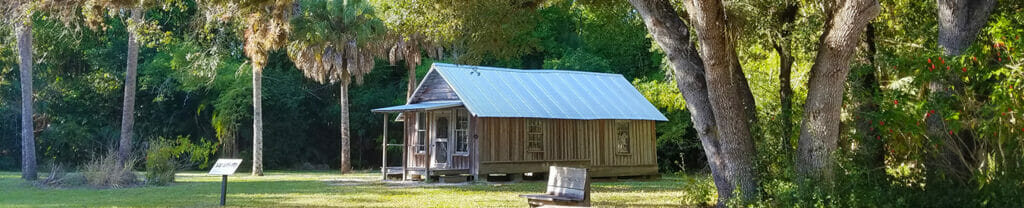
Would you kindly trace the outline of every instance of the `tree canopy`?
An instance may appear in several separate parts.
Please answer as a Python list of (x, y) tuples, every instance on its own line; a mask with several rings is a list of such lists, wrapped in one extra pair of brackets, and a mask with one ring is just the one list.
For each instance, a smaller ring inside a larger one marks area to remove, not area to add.
[[(190, 154), (261, 160), (242, 168), (264, 169), (344, 169), (346, 162), (354, 169), (373, 169), (396, 161), (380, 161), (384, 119), (369, 109), (405, 104), (409, 92), (435, 62), (531, 69), (557, 69), (621, 74), (670, 120), (656, 125), (659, 172), (712, 178), (713, 184), (679, 183), (707, 196), (682, 200), (702, 205), (739, 206), (935, 206), (1020, 207), (1024, 169), (1024, 127), (1020, 123), (1024, 77), (1020, 36), (1024, 34), (1024, 5), (1014, 0), (989, 0), (977, 5), (955, 0), (915, 1), (883, 0), (809, 1), (737, 0), (577, 1), (555, 0), (482, 1), (464, 0), (146, 0), (48, 0), (1, 2), (0, 49), (0, 170), (17, 170), (22, 166), (22, 141), (34, 141), (38, 164), (60, 164), (79, 168), (94, 158), (117, 148), (125, 92), (130, 36), (138, 34), (138, 75), (133, 146), (144, 147), (165, 141), (185, 141), (212, 146)], [(26, 52), (33, 56), (30, 74), (22, 75), (18, 37), (26, 24), (33, 42)], [(34, 111), (23, 117), (23, 83), (33, 88), (27, 95)], [(402, 123), (389, 122), (389, 139), (402, 138)], [(135, 22), (130, 13), (139, 8), (144, 21)], [(210, 161), (188, 163), (191, 169), (206, 167)]]

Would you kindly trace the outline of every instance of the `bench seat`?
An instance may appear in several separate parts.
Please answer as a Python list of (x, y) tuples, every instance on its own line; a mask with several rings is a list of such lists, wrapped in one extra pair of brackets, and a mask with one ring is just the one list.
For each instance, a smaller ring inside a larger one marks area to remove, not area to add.
[(553, 201), (558, 202), (579, 202), (583, 201), (583, 199), (579, 199), (562, 196), (559, 196), (547, 194), (526, 194), (522, 195), (519, 195), (519, 197), (525, 198), (533, 200)]

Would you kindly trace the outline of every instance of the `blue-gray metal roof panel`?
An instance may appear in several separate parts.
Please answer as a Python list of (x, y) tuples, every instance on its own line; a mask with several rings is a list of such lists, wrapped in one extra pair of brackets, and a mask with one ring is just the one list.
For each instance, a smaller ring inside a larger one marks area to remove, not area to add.
[(665, 117), (650, 103), (623, 77), (617, 74), (555, 70), (522, 70), (488, 67), (435, 63), (431, 70), (437, 71), (458, 95), (462, 102), (470, 112), (479, 117), (515, 117), (569, 119), (624, 119), (668, 121)]
[(463, 105), (463, 103), (458, 101), (438, 101), (436, 102), (427, 102), (388, 107), (382, 108), (372, 109), (371, 112), (402, 112), (407, 111), (428, 110), (439, 109), (443, 108), (454, 107)]

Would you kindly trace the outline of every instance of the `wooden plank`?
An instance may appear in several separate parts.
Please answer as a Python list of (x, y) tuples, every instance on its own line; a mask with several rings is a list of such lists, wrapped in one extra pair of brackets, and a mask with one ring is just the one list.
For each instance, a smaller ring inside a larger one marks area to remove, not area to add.
[(547, 172), (550, 166), (578, 167), (583, 168), (589, 168), (589, 161), (585, 160), (580, 160), (578, 161), (545, 161), (523, 162), (513, 162), (491, 163), (487, 163), (481, 164), (481, 174), (504, 174), (517, 173), (540, 172)]
[(650, 128), (649, 132), (650, 136), (650, 140), (652, 145), (650, 148), (652, 152), (651, 160), (650, 163), (656, 165), (657, 161), (656, 147), (657, 143), (656, 124), (656, 122), (652, 121), (648, 121)]
[(424, 158), (425, 173), (427, 176), (424, 181), (430, 181), (429, 175), (431, 174), (430, 170), (432, 161), (431, 160), (431, 155), (433, 147), (432, 146), (433, 142), (431, 138), (433, 134), (432, 135), (433, 130), (430, 126), (432, 118), (432, 113), (428, 112), (423, 114), (427, 116), (427, 119), (425, 119), (427, 136), (425, 137), (426, 141), (426, 156), (422, 158)]
[(586, 194), (586, 186), (588, 181), (587, 170), (582, 168), (561, 167), (551, 166), (549, 170), (549, 178), (547, 186), (547, 194), (570, 198), (570, 199), (583, 200)]
[[(403, 181), (407, 180), (408, 176), (408, 171), (409, 153), (408, 155), (409, 148), (408, 143), (409, 145), (409, 124), (414, 122), (415, 119), (411, 120), (407, 120), (403, 122), (404, 128), (405, 126), (405, 131), (403, 135), (403, 140), (405, 145), (403, 145), (402, 150), (402, 179)], [(409, 119), (409, 112), (403, 114)]]

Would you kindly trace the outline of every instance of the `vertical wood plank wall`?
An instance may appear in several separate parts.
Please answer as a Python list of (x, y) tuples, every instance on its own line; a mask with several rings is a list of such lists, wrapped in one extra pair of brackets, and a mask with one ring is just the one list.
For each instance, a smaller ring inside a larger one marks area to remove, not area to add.
[(481, 157), (479, 161), (483, 164), (505, 164), (559, 162), (581, 162), (591, 167), (615, 167), (630, 168), (638, 166), (650, 166), (656, 168), (655, 130), (654, 121), (644, 120), (628, 120), (630, 129), (630, 154), (619, 154), (616, 149), (617, 141), (615, 124), (616, 120), (587, 120), (543, 119), (544, 145), (544, 152), (526, 152), (526, 118), (480, 118), (478, 125)]
[[(470, 156), (452, 156), (452, 169), (472, 169), (480, 166), (479, 172), (483, 174), (505, 172), (509, 173), (538, 172), (546, 172), (546, 165), (570, 164), (609, 171), (609, 176), (626, 175), (639, 172), (631, 170), (640, 167), (644, 169), (643, 173), (657, 172), (655, 121), (643, 120), (629, 120), (631, 147), (629, 154), (621, 154), (617, 152), (616, 120), (590, 120), (542, 119), (542, 130), (544, 134), (544, 149), (540, 152), (530, 152), (526, 150), (526, 118), (483, 118), (471, 117), (469, 134)], [(415, 122), (418, 121), (414, 112), (404, 113), (406, 124), (406, 142), (409, 146), (407, 159), (409, 167), (423, 169), (429, 160), (424, 154), (416, 155), (416, 133)], [(428, 128), (428, 145), (432, 144), (431, 139), (434, 129)], [(487, 168), (501, 166), (500, 170)]]
[[(415, 168), (425, 168), (428, 162), (432, 162), (430, 157), (428, 159), (426, 154), (417, 154), (416, 147), (417, 144), (416, 139), (417, 138), (416, 123), (418, 119), (415, 112), (404, 112), (406, 130), (405, 135), (405, 142), (409, 145), (407, 155), (408, 167)], [(436, 132), (430, 125), (434, 116), (430, 116), (433, 112), (440, 111), (450, 111), (457, 108), (449, 108), (425, 112), (423, 115), (427, 115), (425, 127), (427, 136), (425, 136), (427, 148), (431, 151), (435, 150), (430, 148), (434, 148), (433, 136)], [(452, 150), (451, 167), (444, 169), (470, 169), (472, 164), (471, 155), (455, 155)], [(467, 142), (473, 142), (471, 131), (473, 132), (472, 128), (466, 131), (469, 133)], [(453, 133), (448, 140), (454, 147), (455, 137)], [(475, 126), (476, 119), (470, 119), (470, 127)], [(455, 114), (451, 113), (450, 119), (455, 119)], [(449, 128), (456, 128), (452, 124)], [(432, 170), (437, 166), (432, 166)]]

